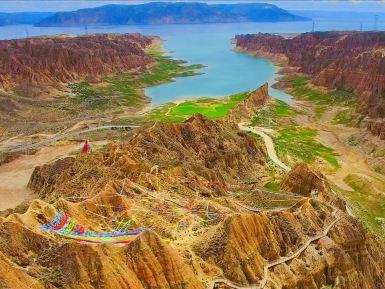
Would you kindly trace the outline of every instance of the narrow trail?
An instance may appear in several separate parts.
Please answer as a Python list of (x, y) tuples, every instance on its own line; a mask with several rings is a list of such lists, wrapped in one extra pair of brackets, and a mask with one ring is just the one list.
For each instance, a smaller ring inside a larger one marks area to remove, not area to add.
[(75, 132), (67, 133), (58, 135), (54, 137), (38, 142), (30, 144), (25, 145), (21, 145), (9, 148), (10, 149), (5, 149), (4, 152), (20, 152), (39, 148), (46, 145), (71, 137), (79, 136), (79, 135), (91, 132), (103, 130), (123, 130), (139, 128), (141, 126), (129, 125), (106, 125), (102, 126), (99, 126)]
[(185, 207), (185, 205), (179, 202), (172, 199), (166, 198), (160, 196), (154, 192), (149, 190), (142, 186), (134, 182), (130, 181), (129, 181), (128, 185), (132, 187), (137, 189), (147, 195), (155, 199), (161, 199), (165, 201), (171, 202), (180, 207)]
[(317, 235), (308, 239), (308, 241), (295, 252), (287, 256), (279, 258), (279, 259), (274, 261), (265, 263), (263, 277), (258, 284), (253, 284), (244, 286), (235, 283), (225, 278), (215, 278), (207, 287), (207, 289), (213, 289), (217, 283), (222, 283), (230, 287), (237, 289), (262, 289), (266, 286), (268, 279), (269, 269), (280, 264), (285, 263), (293, 259), (298, 257), (301, 253), (305, 251), (310, 244), (322, 238), (327, 236), (329, 232), (333, 227), (341, 218), (336, 208), (332, 214), (337, 217), (324, 229), (324, 231)]
[(307, 199), (305, 198), (301, 198), (303, 199), (300, 199), (296, 202), (293, 205), (284, 207), (285, 206), (280, 207), (276, 207), (272, 209), (263, 209), (255, 208), (248, 206), (236, 201), (232, 201), (233, 203), (242, 208), (252, 212), (278, 212), (286, 210), (288, 210), (294, 207), (300, 202), (303, 200)]
[(188, 100), (176, 100), (174, 101), (173, 102), (174, 105), (169, 108), (168, 109), (166, 113), (164, 114), (168, 116), (171, 112), (174, 109), (184, 102)]
[(278, 166), (285, 170), (285, 171), (289, 171), (292, 169), (291, 168), (284, 164), (278, 157), (275, 150), (275, 146), (271, 138), (271, 137), (261, 130), (259, 130), (256, 128), (246, 124), (247, 123), (239, 123), (238, 126), (240, 130), (254, 133), (262, 137), (266, 147), (268, 155), (273, 162)]
[[(332, 214), (335, 218), (321, 233), (308, 239), (298, 250), (287, 256), (283, 257), (271, 262), (265, 262), (263, 277), (258, 284), (253, 284), (245, 286), (237, 284), (225, 278), (216, 278), (211, 281), (207, 287), (207, 289), (213, 289), (217, 283), (221, 283), (225, 284), (230, 287), (237, 289), (262, 289), (266, 286), (268, 279), (269, 269), (280, 264), (284, 263), (296, 258), (310, 246), (310, 244), (322, 238), (327, 236), (329, 232), (333, 227), (341, 218), (339, 214), (339, 209), (333, 208)], [(159, 195), (155, 193), (134, 182), (130, 181), (130, 186), (137, 189), (153, 198), (161, 198), (166, 201), (172, 202), (180, 207), (184, 207), (184, 205), (174, 200), (158, 196)], [(298, 204), (298, 202), (302, 201), (304, 198), (301, 199), (292, 206), (288, 208), (278, 208), (270, 210), (261, 210), (257, 209), (235, 202), (239, 206), (251, 211), (257, 212), (268, 211), (273, 212), (286, 210), (291, 208)]]

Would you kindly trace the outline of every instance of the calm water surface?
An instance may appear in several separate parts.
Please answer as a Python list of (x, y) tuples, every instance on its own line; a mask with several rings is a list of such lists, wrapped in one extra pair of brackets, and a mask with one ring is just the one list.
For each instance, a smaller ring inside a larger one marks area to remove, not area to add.
[[(164, 46), (173, 57), (185, 60), (192, 64), (202, 64), (208, 67), (199, 71), (205, 74), (193, 77), (177, 78), (175, 82), (163, 84), (146, 89), (146, 94), (152, 98), (154, 104), (160, 104), (179, 99), (199, 97), (219, 97), (243, 91), (255, 89), (266, 82), (273, 84), (277, 68), (273, 66), (271, 62), (242, 53), (232, 51), (233, 46), (230, 41), (236, 34), (263, 32), (276, 33), (291, 33), (306, 32), (312, 30), (312, 22), (290, 22), (288, 23), (250, 23), (228, 24), (157, 25), (135, 26), (100, 26), (88, 27), (87, 33), (118, 33), (137, 32), (149, 35), (160, 35), (165, 41)], [(22, 25), (0, 27), (0, 39), (22, 38), (28, 36), (50, 35), (57, 34), (83, 34), (87, 31), (82, 27), (49, 27), (45, 28)], [(322, 21), (321, 17), (316, 23), (318, 30), (356, 30), (359, 24), (355, 19), (329, 19)], [(272, 88), (269, 93), (275, 98), (290, 102), (290, 96)]]

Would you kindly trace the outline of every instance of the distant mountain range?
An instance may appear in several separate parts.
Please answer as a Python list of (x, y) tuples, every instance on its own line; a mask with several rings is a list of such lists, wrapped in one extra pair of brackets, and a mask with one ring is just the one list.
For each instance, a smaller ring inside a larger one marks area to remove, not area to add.
[(71, 12), (58, 12), (43, 19), (35, 24), (37, 26), (69, 26), (92, 25), (119, 25), (142, 24), (179, 24), (202, 23), (224, 23), (247, 22), (269, 22), (292, 21), (298, 21), (311, 20), (308, 18), (295, 15), (272, 4), (260, 3), (218, 4), (195, 3), (179, 2), (154, 2), (145, 4), (131, 5), (107, 5), (95, 8), (83, 9)]
[(53, 12), (28, 12), (8, 13), (4, 13), (0, 12), (0, 26), (10, 25), (23, 24), (34, 24), (39, 22), (45, 18), (46, 18), (54, 14)]

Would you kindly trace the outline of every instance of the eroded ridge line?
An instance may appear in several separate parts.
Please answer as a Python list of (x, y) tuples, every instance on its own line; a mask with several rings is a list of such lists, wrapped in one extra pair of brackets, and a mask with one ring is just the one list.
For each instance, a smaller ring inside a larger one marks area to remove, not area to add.
[(260, 280), (258, 284), (252, 284), (244, 286), (243, 285), (239, 285), (225, 278), (216, 278), (208, 285), (207, 289), (213, 289), (217, 283), (223, 283), (233, 288), (238, 289), (263, 289), (267, 283), (269, 270), (270, 268), (289, 261), (299, 256), (302, 252), (306, 250), (309, 245), (313, 242), (318, 240), (324, 237), (326, 237), (329, 232), (333, 227), (341, 218), (336, 208), (332, 214), (337, 215), (335, 219), (331, 222), (323, 232), (311, 238), (300, 248), (295, 252), (286, 257), (282, 257), (277, 260), (270, 262), (266, 262), (264, 268), (264, 277)]

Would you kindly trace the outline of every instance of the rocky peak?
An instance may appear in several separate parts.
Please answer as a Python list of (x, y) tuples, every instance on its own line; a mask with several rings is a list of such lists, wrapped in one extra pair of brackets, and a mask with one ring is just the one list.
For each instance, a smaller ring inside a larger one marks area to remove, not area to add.
[(264, 84), (255, 90), (249, 93), (249, 94), (244, 101), (240, 103), (231, 110), (226, 117), (225, 121), (231, 123), (236, 124), (242, 121), (248, 120), (253, 117), (257, 110), (258, 110), (270, 100), (271, 100), (271, 96), (269, 95), (268, 88), (269, 87), (268, 83), (264, 83)]
[(322, 173), (311, 170), (307, 165), (303, 163), (299, 163), (291, 170), (283, 181), (280, 186), (280, 190), (294, 193), (299, 194), (306, 196), (310, 196), (312, 192), (329, 192), (331, 190), (326, 177)]
[[(80, 174), (89, 179), (86, 183), (93, 182), (100, 183), (100, 189), (107, 183), (109, 178), (125, 175), (136, 177), (142, 173), (148, 172), (152, 166), (157, 165), (161, 169), (167, 171), (176, 170), (186, 177), (202, 178), (210, 182), (251, 179), (255, 181), (265, 162), (265, 153), (264, 146), (254, 138), (234, 127), (218, 121), (211, 120), (199, 113), (182, 123), (158, 123), (148, 128), (143, 129), (126, 142), (110, 144), (104, 152), (95, 152), (87, 158), (79, 157), (72, 163), (68, 160), (64, 159), (48, 165), (36, 168), (32, 176), (29, 186), (36, 191), (40, 192), (40, 196), (44, 198), (49, 197), (55, 188), (56, 194), (63, 195), (74, 194), (71, 179), (74, 175)], [(217, 187), (212, 191), (224, 192), (222, 187)], [(86, 190), (86, 186), (82, 188), (76, 186), (76, 191)]]
[(321, 172), (310, 169), (308, 165), (304, 163), (299, 163), (289, 172), (282, 182), (279, 188), (281, 191), (294, 193), (295, 194), (299, 194), (308, 197), (316, 197), (321, 200), (338, 208), (343, 211), (347, 210), (346, 209), (346, 205), (344, 201), (340, 198), (334, 192), (331, 188), (326, 176), (321, 173)]

